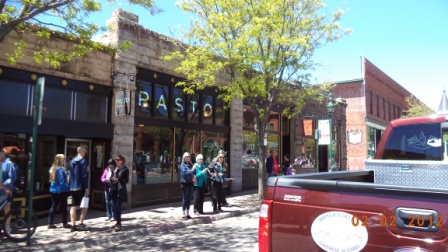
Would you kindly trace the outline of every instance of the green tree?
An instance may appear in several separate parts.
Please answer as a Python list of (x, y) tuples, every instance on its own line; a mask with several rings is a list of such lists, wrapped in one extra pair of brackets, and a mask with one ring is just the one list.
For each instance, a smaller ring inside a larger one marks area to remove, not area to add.
[[(185, 92), (191, 94), (206, 87), (217, 86), (217, 77), (227, 78), (227, 84), (218, 87), (222, 93), (218, 96), (225, 101), (228, 106), (234, 98), (242, 99), (252, 108), (256, 120), (257, 140), (260, 147), (260, 160), (265, 160), (267, 151), (263, 141), (270, 112), (275, 104), (289, 104), (293, 109), (285, 110), (291, 117), (300, 111), (307, 98), (316, 97), (327, 85), (317, 86), (308, 85), (310, 77), (307, 71), (312, 69), (314, 64), (311, 58), (315, 50), (329, 42), (336, 40), (351, 31), (341, 29), (338, 22), (343, 12), (339, 10), (328, 16), (323, 13), (324, 5), (321, 0), (184, 0), (179, 2), (179, 6), (185, 11), (193, 14), (198, 18), (193, 20), (189, 30), (185, 32), (188, 44), (183, 51), (178, 51), (164, 57), (164, 59), (181, 61), (176, 71), (185, 75), (188, 80), (177, 84), (183, 87)], [(265, 164), (259, 167), (258, 183), (260, 200), (263, 196), (266, 180)]]
[(403, 118), (408, 117), (422, 116), (434, 114), (435, 112), (434, 110), (430, 108), (425, 104), (415, 97), (416, 96), (410, 95), (412, 96), (406, 97), (406, 101), (408, 105), (409, 109), (405, 110), (405, 115), (402, 115)]
[[(100, 43), (92, 42), (92, 37), (99, 32), (106, 31), (105, 27), (99, 26), (93, 21), (89, 21), (88, 17), (93, 14), (101, 12), (101, 4), (95, 0), (0, 0), (0, 43), (4, 41), (5, 37), (12, 31), (25, 32), (29, 30), (31, 26), (37, 25), (38, 29), (37, 35), (42, 38), (49, 39), (56, 34), (53, 30), (58, 30), (66, 39), (77, 42), (72, 51), (56, 50), (50, 50), (44, 47), (40, 50), (34, 53), (34, 59), (38, 62), (48, 62), (51, 66), (55, 67), (59, 66), (61, 62), (66, 62), (77, 57), (81, 57), (87, 53), (102, 50), (110, 50), (112, 54), (119, 50), (125, 50), (130, 46), (130, 42), (126, 42), (121, 45), (113, 45), (105, 46)], [(10, 64), (15, 64), (19, 58), (24, 56), (22, 50), (28, 45), (22, 40), (14, 43), (15, 47), (14, 52), (7, 52), (7, 59)], [(127, 0), (128, 4), (142, 6), (152, 14), (158, 13), (162, 10), (157, 8), (152, 0)], [(107, 4), (114, 4), (116, 0), (107, 0)]]

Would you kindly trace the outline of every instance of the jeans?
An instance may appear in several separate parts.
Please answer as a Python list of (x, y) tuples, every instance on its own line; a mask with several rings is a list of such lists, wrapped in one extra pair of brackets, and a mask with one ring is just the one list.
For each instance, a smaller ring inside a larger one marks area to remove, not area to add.
[(51, 207), (49, 211), (48, 222), (49, 225), (54, 224), (53, 220), (55, 211), (59, 203), (60, 203), (60, 209), (62, 218), (62, 222), (63, 224), (67, 224), (67, 204), (68, 192), (66, 193), (51, 193), (51, 198), (52, 202)]
[(112, 201), (114, 209), (115, 218), (117, 222), (116, 223), (117, 225), (121, 225), (121, 216), (122, 198), (120, 197), (118, 197), (118, 193), (112, 195)]
[(193, 192), (193, 185), (189, 185), (181, 184), (182, 192), (182, 208), (183, 212), (185, 211), (189, 211)]
[(114, 205), (111, 197), (111, 193), (109, 193), (106, 189), (105, 192), (105, 200), (106, 214), (107, 218), (114, 218), (115, 220), (115, 216)]

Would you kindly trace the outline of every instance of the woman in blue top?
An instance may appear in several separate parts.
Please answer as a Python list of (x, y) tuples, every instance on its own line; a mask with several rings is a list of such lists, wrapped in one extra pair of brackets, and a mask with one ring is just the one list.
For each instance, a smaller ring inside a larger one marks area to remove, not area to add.
[(49, 211), (48, 222), (48, 229), (56, 228), (53, 222), (54, 212), (60, 202), (60, 209), (62, 217), (63, 227), (66, 228), (71, 228), (71, 225), (67, 223), (67, 200), (69, 193), (69, 189), (65, 170), (64, 165), (65, 156), (62, 154), (57, 154), (54, 159), (53, 164), (49, 171), (50, 175), (50, 191), (52, 203), (51, 207)]
[(194, 164), (196, 171), (196, 177), (197, 181), (194, 185), (194, 211), (195, 215), (204, 214), (203, 210), (204, 196), (206, 184), (206, 181), (208, 177), (207, 173), (208, 169), (203, 162), (203, 155), (199, 154), (198, 154), (196, 158), (196, 163)]
[(211, 193), (212, 197), (213, 210), (215, 214), (216, 213), (222, 212), (221, 206), (222, 204), (222, 195), (221, 197), (222, 190), (223, 172), (224, 154), (219, 154), (215, 161), (210, 164), (208, 168), (209, 168), (209, 173), (211, 177), (212, 181), (211, 187), (212, 191)]
[(181, 217), (185, 220), (193, 218), (189, 215), (189, 213), (191, 197), (193, 193), (193, 175), (197, 172), (195, 171), (196, 167), (191, 163), (190, 159), (190, 155), (188, 152), (184, 152), (182, 162), (180, 166), (180, 180), (182, 191), (182, 205), (183, 217)]

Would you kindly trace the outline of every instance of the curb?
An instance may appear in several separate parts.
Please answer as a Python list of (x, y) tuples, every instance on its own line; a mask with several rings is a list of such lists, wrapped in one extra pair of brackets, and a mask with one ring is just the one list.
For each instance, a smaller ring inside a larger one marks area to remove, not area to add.
[(174, 230), (183, 228), (194, 225), (203, 224), (209, 224), (215, 221), (228, 218), (235, 217), (254, 212), (259, 211), (260, 207), (256, 206), (254, 207), (249, 207), (245, 209), (221, 213), (222, 214), (198, 218), (187, 221), (177, 221), (173, 223), (156, 226), (149, 226), (132, 230), (120, 231), (127, 235), (112, 236), (108, 233), (99, 238), (85, 240), (80, 242), (65, 244), (52, 244), (48, 249), (48, 245), (44, 248), (39, 244), (32, 243), (29, 249), (33, 247), (32, 251), (41, 251), (45, 252), (54, 251), (76, 251), (83, 248), (90, 248), (100, 246), (106, 243), (114, 243), (122, 241), (129, 241), (129, 239), (135, 239), (142, 236), (147, 236), (156, 233), (165, 233)]

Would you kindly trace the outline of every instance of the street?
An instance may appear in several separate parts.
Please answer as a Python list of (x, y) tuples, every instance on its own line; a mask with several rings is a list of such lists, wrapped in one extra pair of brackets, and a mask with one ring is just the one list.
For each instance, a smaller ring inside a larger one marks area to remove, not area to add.
[[(143, 250), (148, 251), (211, 251), (217, 252), (222, 251), (258, 251), (258, 212), (255, 212), (237, 217), (221, 219), (210, 224), (203, 224), (195, 225), (165, 233), (157, 233), (144, 237), (132, 238), (125, 242), (106, 244), (102, 247), (97, 246), (84, 250), (95, 251), (107, 249), (112, 249), (124, 251), (139, 251)], [(126, 235), (125, 231), (121, 233), (112, 233), (111, 235), (121, 236)]]

